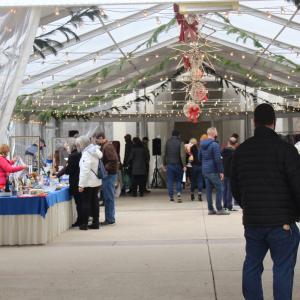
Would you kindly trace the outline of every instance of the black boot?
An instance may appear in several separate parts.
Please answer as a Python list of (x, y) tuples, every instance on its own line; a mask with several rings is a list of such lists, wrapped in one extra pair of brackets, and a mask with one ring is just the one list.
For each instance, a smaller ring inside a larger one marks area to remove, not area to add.
[(194, 201), (195, 199), (194, 193), (191, 193), (191, 201)]
[(80, 220), (77, 219), (75, 223), (71, 225), (73, 226), (71, 227), (79, 227), (81, 224)]
[(198, 201), (202, 201), (202, 194), (198, 193)]
[(80, 230), (88, 230), (88, 224), (81, 224), (79, 227)]

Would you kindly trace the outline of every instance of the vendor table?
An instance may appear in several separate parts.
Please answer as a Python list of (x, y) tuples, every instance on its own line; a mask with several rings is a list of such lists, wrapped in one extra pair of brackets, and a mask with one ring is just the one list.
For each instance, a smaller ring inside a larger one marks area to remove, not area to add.
[(64, 188), (61, 190), (52, 192), (47, 195), (42, 197), (38, 196), (28, 197), (0, 197), (0, 245), (21, 245), (44, 244), (51, 241), (61, 233), (71, 227), (73, 219), (72, 203), (68, 188)]

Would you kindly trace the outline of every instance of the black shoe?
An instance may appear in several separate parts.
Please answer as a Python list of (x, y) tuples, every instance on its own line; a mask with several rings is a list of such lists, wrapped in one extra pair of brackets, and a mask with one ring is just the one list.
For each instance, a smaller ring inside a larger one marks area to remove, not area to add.
[(200, 194), (198, 194), (198, 201), (204, 201), (202, 199), (202, 195)]
[(145, 192), (146, 193), (151, 193), (151, 191), (146, 189)]
[(229, 211), (233, 211), (234, 212), (238, 211), (238, 210), (234, 208), (231, 208), (227, 210)]
[(170, 201), (174, 202), (174, 198), (170, 198)]
[(72, 227), (78, 227), (82, 224), (77, 220), (73, 225), (72, 223)]
[(132, 194), (132, 197), (137, 197), (137, 194)]
[(82, 230), (88, 230), (88, 225), (87, 224), (83, 224), (79, 226), (79, 229)]
[(191, 194), (191, 201), (194, 201), (195, 199), (195, 198), (194, 194)]
[(99, 203), (99, 207), (100, 205), (101, 207), (105, 206), (104, 201), (103, 201)]
[(100, 225), (98, 224), (92, 224), (87, 226), (89, 227), (87, 228), (92, 229), (99, 229), (100, 227)]
[(145, 195), (141, 193), (139, 196), (142, 197)]
[(105, 222), (100, 222), (101, 227), (102, 226), (109, 225), (114, 225), (115, 223), (116, 222), (112, 222), (104, 221)]

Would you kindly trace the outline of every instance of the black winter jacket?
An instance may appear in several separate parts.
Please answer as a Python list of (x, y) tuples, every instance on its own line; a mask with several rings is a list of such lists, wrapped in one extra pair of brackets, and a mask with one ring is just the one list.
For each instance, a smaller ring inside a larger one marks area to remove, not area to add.
[(78, 193), (79, 178), (80, 171), (79, 164), (82, 154), (76, 150), (75, 150), (69, 155), (67, 164), (57, 175), (58, 178), (65, 174), (69, 175), (70, 193), (72, 195), (74, 195)]
[(224, 176), (230, 178), (231, 176), (232, 158), (235, 150), (231, 147), (225, 147), (222, 151), (221, 153), (223, 162), (224, 170)]
[(150, 157), (149, 158), (149, 153), (144, 146), (138, 147), (133, 145), (129, 161), (132, 167), (132, 175), (146, 175), (148, 169), (147, 168)]
[(274, 226), (293, 223), (299, 221), (300, 213), (300, 157), (295, 147), (281, 140), (280, 138), (273, 130), (266, 127), (257, 127), (255, 131), (254, 137), (250, 138), (238, 147), (234, 154), (232, 164), (232, 174), (231, 178), (232, 192), (235, 199), (243, 209), (243, 224), (253, 226)]

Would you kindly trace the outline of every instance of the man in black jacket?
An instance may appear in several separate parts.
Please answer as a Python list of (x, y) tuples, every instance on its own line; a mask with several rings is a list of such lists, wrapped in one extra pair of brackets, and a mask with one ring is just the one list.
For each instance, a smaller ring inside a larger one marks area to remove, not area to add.
[(235, 152), (232, 163), (232, 191), (234, 197), (243, 210), (243, 223), (245, 228), (246, 250), (246, 256), (243, 269), (243, 294), (246, 300), (263, 300), (261, 277), (263, 270), (263, 260), (269, 249), (274, 264), (273, 269), (273, 292), (275, 300), (292, 300), (294, 269), (296, 262), (299, 243), (299, 230), (296, 224), (299, 220), (300, 214), (300, 157), (295, 148), (280, 139), (274, 130), (276, 121), (273, 107), (267, 104), (260, 104), (254, 112), (255, 132), (254, 136), (239, 146)]

